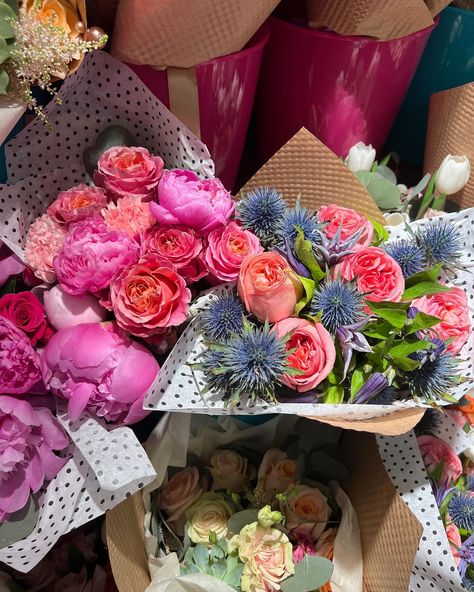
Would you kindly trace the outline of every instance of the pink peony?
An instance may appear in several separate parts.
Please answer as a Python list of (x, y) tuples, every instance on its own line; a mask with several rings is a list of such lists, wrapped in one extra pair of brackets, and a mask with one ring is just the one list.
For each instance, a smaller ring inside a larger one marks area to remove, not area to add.
[(463, 471), (463, 467), (461, 461), (458, 456), (446, 442), (434, 436), (427, 435), (417, 437), (418, 445), (427, 471), (431, 472), (435, 470), (442, 460), (443, 462), (443, 470), (440, 482), (447, 482), (456, 481), (461, 475)]
[(126, 233), (108, 229), (103, 221), (98, 219), (85, 220), (71, 226), (69, 233), (60, 252), (54, 261), (54, 267), (58, 280), (66, 292), (73, 295), (79, 295), (88, 291), (94, 293), (108, 287), (113, 279), (124, 267), (136, 261), (138, 254), (138, 246)]
[(68, 400), (68, 413), (71, 420), (76, 421), (85, 409), (111, 422), (130, 424), (135, 423), (147, 415), (148, 411), (143, 410), (143, 399), (157, 376), (159, 367), (151, 353), (143, 346), (131, 340), (118, 327), (115, 323), (89, 323), (62, 329), (51, 338), (43, 353), (41, 364), (44, 382), (54, 394)]
[(182, 276), (190, 282), (195, 282), (208, 274), (202, 256), (202, 241), (192, 229), (181, 227), (155, 226), (145, 233), (142, 243), (142, 255), (153, 253), (173, 264)]
[(454, 355), (458, 354), (468, 339), (471, 329), (471, 324), (469, 316), (467, 297), (466, 293), (461, 288), (451, 288), (449, 292), (444, 292), (420, 298), (413, 301), (412, 306), (425, 313), (440, 318), (441, 322), (436, 325), (434, 329), (439, 337), (443, 340), (453, 339), (446, 350)]
[(56, 279), (55, 273), (53, 269), (53, 260), (61, 250), (66, 236), (65, 231), (46, 214), (42, 214), (30, 227), (27, 234), (25, 248), (25, 261), (31, 268), (37, 277), (48, 283), (53, 283)]
[(52, 326), (57, 330), (84, 323), (98, 322), (105, 321), (108, 312), (101, 306), (98, 299), (87, 293), (76, 296), (68, 294), (60, 285), (56, 285), (48, 291), (44, 292), (44, 306), (47, 317)]
[(132, 237), (142, 234), (155, 223), (155, 219), (151, 213), (149, 204), (142, 201), (140, 197), (130, 195), (119, 198), (116, 203), (110, 202), (102, 211), (102, 216), (108, 228), (123, 232)]
[(369, 220), (363, 215), (350, 208), (345, 208), (334, 204), (326, 205), (320, 207), (317, 214), (319, 221), (326, 223), (323, 229), (324, 234), (331, 240), (341, 227), (341, 240), (343, 241), (347, 239), (356, 232), (362, 229), (362, 233), (358, 241), (359, 246), (369, 246), (373, 237), (373, 227)]
[(383, 250), (377, 247), (365, 247), (347, 257), (333, 269), (333, 277), (340, 276), (343, 280), (350, 281), (355, 279), (359, 291), (366, 294), (366, 300), (375, 302), (384, 301), (399, 302), (405, 288), (403, 273), (398, 263)]
[(86, 219), (100, 216), (101, 209), (107, 205), (107, 199), (105, 193), (101, 188), (88, 186), (83, 183), (66, 191), (60, 192), (56, 200), (47, 208), (47, 214), (57, 223), (66, 226), (74, 222)]
[(40, 489), (44, 482), (53, 479), (67, 461), (55, 455), (54, 451), (64, 450), (68, 443), (68, 439), (64, 431), (49, 409), (45, 408), (34, 408), (29, 402), (12, 397), (1, 395), (0, 403), (0, 522), (8, 515), (21, 509), (26, 505), (31, 491), (35, 493)]
[(110, 293), (112, 306), (117, 322), (123, 329), (138, 337), (148, 337), (169, 327), (179, 325), (187, 319), (191, 294), (183, 277), (178, 274), (172, 264), (167, 261), (159, 259), (156, 255), (151, 254), (142, 258), (139, 262), (124, 269), (112, 284)]
[(22, 273), (25, 267), (18, 258), (1, 240), (0, 243), (0, 287), (6, 284), (10, 276), (16, 275)]
[(27, 392), (41, 379), (40, 364), (40, 358), (33, 348), (30, 340), (24, 332), (17, 328), (13, 322), (7, 318), (0, 316), (0, 393), (7, 394), (22, 394)]
[(45, 341), (51, 336), (52, 332), (46, 321), (44, 307), (35, 294), (31, 292), (20, 292), (16, 294), (7, 294), (0, 298), (0, 316), (7, 318), (11, 321), (30, 338), (32, 345), (36, 345), (37, 341)]
[(231, 282), (237, 280), (243, 260), (250, 255), (255, 255), (263, 252), (263, 248), (260, 243), (259, 239), (249, 231), (242, 228), (235, 222), (231, 222), (225, 227), (221, 227), (210, 232), (208, 238), (208, 244), (204, 256), (207, 267), (212, 276), (218, 280), (226, 282)]
[(94, 181), (98, 186), (103, 188), (115, 199), (128, 195), (136, 196), (144, 200), (148, 200), (154, 197), (158, 184), (163, 172), (163, 160), (159, 157), (152, 155), (146, 148), (120, 146), (110, 148), (101, 155), (94, 176)]
[(230, 194), (217, 178), (202, 180), (193, 172), (188, 170), (172, 170), (164, 172), (158, 188), (158, 203), (154, 202), (150, 204), (152, 213), (161, 224), (170, 225), (182, 225), (190, 227), (200, 233), (206, 234), (220, 226), (224, 226), (235, 210), (235, 203)]

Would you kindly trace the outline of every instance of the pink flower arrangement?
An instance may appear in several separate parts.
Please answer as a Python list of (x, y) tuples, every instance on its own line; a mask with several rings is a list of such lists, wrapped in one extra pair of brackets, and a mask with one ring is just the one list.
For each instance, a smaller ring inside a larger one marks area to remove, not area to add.
[(104, 192), (101, 188), (88, 186), (83, 183), (66, 191), (60, 192), (56, 200), (47, 208), (47, 214), (58, 224), (67, 226), (72, 223), (95, 217), (100, 217), (100, 213), (107, 203), (107, 199)]
[(56, 279), (55, 273), (53, 267), (54, 258), (58, 255), (62, 248), (66, 233), (53, 219), (46, 214), (40, 217), (29, 227), (26, 240), (25, 249), (25, 260), (27, 264), (34, 272), (37, 277), (47, 283), (53, 283)]
[(117, 199), (117, 202), (110, 202), (102, 211), (102, 216), (108, 228), (114, 230), (126, 233), (132, 238), (143, 233), (153, 225), (155, 220), (151, 213), (149, 204), (142, 201), (140, 197), (132, 195), (128, 195)]

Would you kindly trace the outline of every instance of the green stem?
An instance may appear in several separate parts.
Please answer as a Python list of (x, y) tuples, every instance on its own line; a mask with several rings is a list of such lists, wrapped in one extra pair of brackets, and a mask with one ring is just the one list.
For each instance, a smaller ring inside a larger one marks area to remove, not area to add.
[(425, 213), (429, 207), (432, 201), (435, 185), (436, 177), (436, 173), (434, 173), (431, 178), (425, 191), (418, 211), (416, 219), (422, 219)]
[(432, 206), (433, 209), (439, 211), (444, 211), (446, 202), (446, 194), (441, 194), (437, 196), (436, 196), (433, 201)]

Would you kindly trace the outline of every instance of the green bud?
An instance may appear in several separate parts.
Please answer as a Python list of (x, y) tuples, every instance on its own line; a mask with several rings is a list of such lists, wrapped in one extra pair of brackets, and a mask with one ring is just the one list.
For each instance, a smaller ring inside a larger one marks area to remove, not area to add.
[(265, 528), (269, 528), (276, 524), (283, 522), (283, 516), (281, 512), (277, 511), (272, 511), (271, 506), (266, 504), (258, 513), (258, 520), (261, 525)]

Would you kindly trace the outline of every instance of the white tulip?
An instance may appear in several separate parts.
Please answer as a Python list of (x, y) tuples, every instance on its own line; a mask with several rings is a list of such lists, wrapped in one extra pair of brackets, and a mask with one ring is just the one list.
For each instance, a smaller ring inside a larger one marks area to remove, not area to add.
[(468, 159), (465, 155), (461, 156), (454, 156), (449, 154), (445, 157), (438, 170), (436, 177), (436, 188), (438, 192), (447, 195), (453, 194), (461, 190), (466, 184), (470, 175), (470, 163)]
[(366, 145), (362, 142), (358, 142), (350, 148), (349, 152), (345, 160), (347, 167), (354, 173), (358, 171), (365, 170), (369, 171), (373, 164), (376, 156), (376, 152), (372, 145)]

